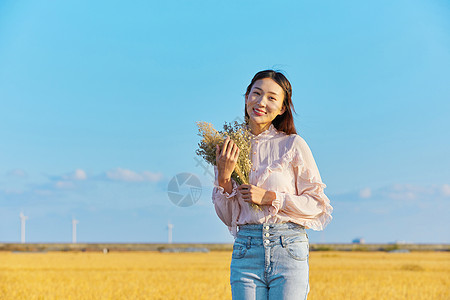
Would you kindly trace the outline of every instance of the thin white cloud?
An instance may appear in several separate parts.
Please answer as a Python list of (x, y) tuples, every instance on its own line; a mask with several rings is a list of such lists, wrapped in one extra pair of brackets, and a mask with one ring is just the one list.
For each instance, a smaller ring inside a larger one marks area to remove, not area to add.
[(41, 196), (48, 196), (53, 195), (53, 191), (48, 189), (37, 189), (33, 191), (36, 195)]
[(25, 170), (21, 169), (14, 169), (7, 172), (7, 176), (14, 177), (23, 178), (27, 177), (27, 174)]
[(162, 174), (160, 173), (154, 173), (147, 171), (143, 171), (142, 174), (143, 177), (147, 179), (147, 181), (155, 182), (161, 180), (162, 178)]
[(24, 191), (19, 189), (9, 188), (11, 189), (5, 189), (4, 192), (5, 194), (12, 195), (20, 195), (24, 193)]
[(61, 176), (62, 179), (67, 180), (86, 180), (87, 178), (86, 172), (84, 170), (80, 169), (76, 169), (75, 171), (65, 175)]
[(55, 187), (59, 189), (69, 189), (74, 188), (74, 186), (73, 182), (69, 181), (58, 181), (55, 183)]
[(401, 192), (391, 192), (387, 194), (390, 199), (397, 200), (413, 200), (417, 199), (418, 194), (411, 191), (403, 191)]
[(429, 203), (435, 201), (441, 201), (445, 198), (450, 197), (450, 184), (440, 184), (442, 185), (434, 184), (425, 185), (417, 184), (394, 184), (378, 188), (373, 188), (367, 187), (360, 190), (350, 191), (345, 193), (332, 195), (334, 196), (332, 197), (341, 201), (360, 201), (362, 200), (370, 202), (374, 201), (378, 202), (383, 200), (400, 203), (408, 203), (409, 205), (425, 203)]
[(163, 178), (161, 173), (155, 173), (147, 171), (140, 172), (140, 173), (130, 170), (120, 168), (116, 168), (116, 169), (105, 172), (105, 175), (108, 179), (116, 181), (133, 182), (156, 182)]
[(367, 198), (371, 197), (372, 193), (372, 190), (369, 188), (365, 188), (361, 190), (360, 189), (359, 196), (362, 198)]
[(73, 189), (80, 185), (76, 182), (85, 181), (89, 178), (88, 177), (85, 171), (81, 169), (76, 169), (73, 171), (62, 175), (52, 176), (47, 177), (52, 181), (37, 187), (37, 190), (45, 189), (43, 190), (62, 190)]
[[(116, 168), (103, 173), (99, 175), (89, 176), (86, 173), (83, 169), (75, 169), (74, 171), (59, 175), (47, 175), (48, 182), (37, 184), (29, 184), (27, 188), (21, 190), (10, 187), (5, 189), (0, 189), (0, 194), (10, 197), (22, 197), (28, 193), (31, 193), (37, 196), (46, 197), (68, 192), (85, 192), (90, 191), (105, 179), (116, 182), (158, 182), (163, 178), (163, 174), (148, 171), (136, 172), (128, 169)], [(14, 174), (25, 174), (18, 171)]]
[(394, 200), (401, 201), (413, 201), (417, 200), (439, 198), (440, 194), (440, 187), (437, 185), (426, 185), (404, 184), (394, 184), (378, 191), (376, 193), (383, 197)]
[(450, 196), (450, 185), (448, 184), (443, 184), (441, 187), (441, 192), (443, 196), (448, 197)]

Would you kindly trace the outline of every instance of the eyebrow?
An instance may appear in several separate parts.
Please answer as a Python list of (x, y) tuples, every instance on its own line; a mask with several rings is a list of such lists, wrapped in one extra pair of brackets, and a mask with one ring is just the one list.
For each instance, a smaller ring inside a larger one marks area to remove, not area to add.
[[(269, 91), (266, 93), (272, 93), (270, 94), (278, 95), (278, 94), (274, 92)], [(254, 89), (257, 89), (263, 91), (262, 89), (258, 87), (254, 87)]]

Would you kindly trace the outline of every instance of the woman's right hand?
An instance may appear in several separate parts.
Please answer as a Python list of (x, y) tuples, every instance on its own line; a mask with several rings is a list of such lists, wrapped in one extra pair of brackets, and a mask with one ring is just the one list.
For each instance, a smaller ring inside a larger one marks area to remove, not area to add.
[(227, 137), (224, 142), (221, 150), (219, 146), (220, 145), (216, 145), (216, 163), (218, 170), (218, 180), (220, 185), (225, 184), (231, 186), (231, 175), (234, 170), (236, 164), (238, 160), (240, 150), (231, 138)]

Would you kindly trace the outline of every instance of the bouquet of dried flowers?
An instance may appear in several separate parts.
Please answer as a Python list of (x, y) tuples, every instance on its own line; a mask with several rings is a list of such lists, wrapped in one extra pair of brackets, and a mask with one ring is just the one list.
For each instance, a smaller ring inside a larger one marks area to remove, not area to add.
[[(215, 130), (212, 124), (205, 122), (196, 122), (198, 127), (199, 132), (198, 134), (202, 139), (198, 145), (200, 147), (196, 150), (196, 154), (200, 156), (208, 163), (214, 166), (216, 165), (216, 145), (218, 145), (221, 149), (227, 136), (229, 136), (240, 150), (238, 159), (231, 177), (235, 180), (238, 185), (249, 183), (249, 176), (252, 165), (250, 157), (251, 149), (249, 130), (246, 126), (245, 122), (241, 123), (234, 121), (234, 124), (225, 122), (223, 131), (219, 131)], [(250, 203), (253, 209), (261, 210), (260, 206), (255, 203)]]

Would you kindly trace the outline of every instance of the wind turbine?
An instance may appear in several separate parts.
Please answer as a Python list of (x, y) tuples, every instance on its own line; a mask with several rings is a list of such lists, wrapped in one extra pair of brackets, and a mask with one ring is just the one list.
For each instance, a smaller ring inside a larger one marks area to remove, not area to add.
[(25, 243), (25, 223), (28, 218), (28, 216), (25, 216), (22, 211), (20, 214), (21, 224), (21, 243)]
[(72, 219), (72, 243), (76, 244), (76, 226), (79, 222), (78, 220), (74, 219)]
[(171, 244), (172, 242), (172, 230), (174, 226), (174, 225), (170, 223), (170, 220), (168, 223), (168, 243)]

